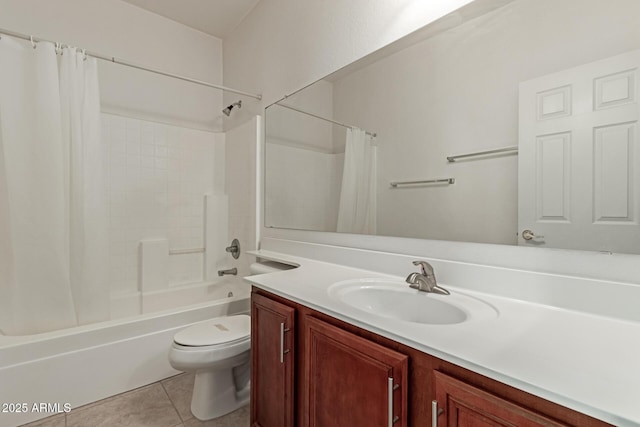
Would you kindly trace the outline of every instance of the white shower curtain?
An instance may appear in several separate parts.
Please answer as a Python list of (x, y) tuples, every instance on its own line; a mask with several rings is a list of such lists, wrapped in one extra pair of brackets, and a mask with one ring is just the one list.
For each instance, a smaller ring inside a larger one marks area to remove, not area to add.
[[(99, 103), (95, 60), (82, 61), (84, 56), (66, 48), (59, 65), (54, 45), (40, 41), (35, 48), (3, 36), (0, 42), (0, 330), (8, 335), (29, 334), (64, 328), (91, 321), (108, 319), (109, 314), (106, 264), (106, 223), (104, 219), (105, 188), (103, 184), (99, 116)], [(94, 280), (86, 280), (90, 269), (92, 275), (101, 276)]]
[(347, 128), (343, 175), (338, 212), (337, 231), (342, 232), (365, 234), (376, 234), (376, 149), (373, 137), (367, 135), (365, 131), (357, 128)]

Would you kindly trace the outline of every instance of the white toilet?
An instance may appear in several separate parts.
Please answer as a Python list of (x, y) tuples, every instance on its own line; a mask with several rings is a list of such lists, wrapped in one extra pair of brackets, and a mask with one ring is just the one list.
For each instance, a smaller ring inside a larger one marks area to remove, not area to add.
[(169, 361), (172, 367), (178, 370), (188, 372), (195, 371), (195, 381), (191, 405), (192, 414), (202, 421), (222, 416), (249, 403), (250, 391), (250, 330), (251, 324), (249, 315), (235, 315), (216, 318), (195, 324), (177, 333), (169, 353)]

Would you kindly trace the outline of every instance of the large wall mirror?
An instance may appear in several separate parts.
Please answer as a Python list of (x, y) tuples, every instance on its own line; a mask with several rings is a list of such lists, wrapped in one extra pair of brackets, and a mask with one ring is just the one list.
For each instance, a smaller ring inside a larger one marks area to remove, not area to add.
[(266, 108), (265, 227), (458, 241), (520, 245), (640, 254), (640, 151), (638, 121), (640, 50), (640, 0), (479, 0), (378, 52), (354, 63)]

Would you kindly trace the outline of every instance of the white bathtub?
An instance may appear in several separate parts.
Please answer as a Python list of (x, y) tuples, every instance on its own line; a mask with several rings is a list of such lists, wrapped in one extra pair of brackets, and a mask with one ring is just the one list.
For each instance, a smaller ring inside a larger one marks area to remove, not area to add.
[[(210, 300), (196, 304), (57, 331), (26, 336), (0, 336), (0, 427), (14, 426), (56, 414), (55, 403), (63, 412), (66, 404), (73, 408), (157, 381), (178, 373), (168, 363), (167, 355), (174, 333), (192, 323), (223, 315), (241, 313), (248, 313), (250, 309), (250, 286), (240, 278), (226, 276), (222, 282), (207, 286), (207, 296)], [(33, 404), (52, 404), (53, 412), (32, 412)], [(26, 404), (27, 412), (15, 412)]]

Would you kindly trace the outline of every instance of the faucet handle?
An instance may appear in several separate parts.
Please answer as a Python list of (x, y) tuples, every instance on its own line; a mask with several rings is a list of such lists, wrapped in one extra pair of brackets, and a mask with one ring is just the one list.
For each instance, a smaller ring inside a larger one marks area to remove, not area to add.
[(424, 261), (413, 261), (413, 265), (418, 266), (420, 266), (421, 271), (422, 275), (427, 276), (434, 276), (434, 272), (433, 268), (428, 262)]

